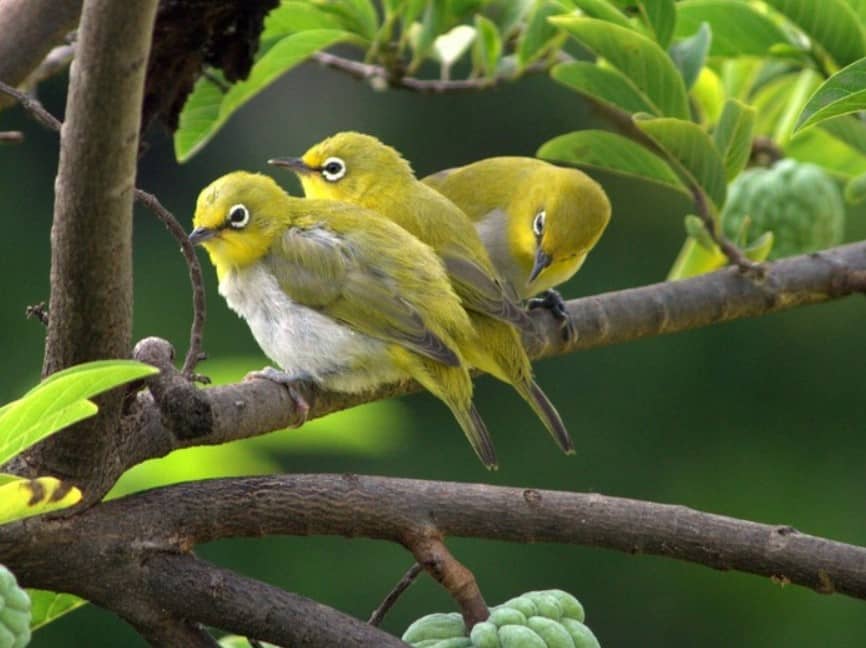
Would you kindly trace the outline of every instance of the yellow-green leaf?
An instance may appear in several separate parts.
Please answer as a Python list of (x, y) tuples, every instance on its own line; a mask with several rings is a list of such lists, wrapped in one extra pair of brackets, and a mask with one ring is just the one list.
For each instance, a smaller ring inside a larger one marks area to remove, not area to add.
[(795, 131), (803, 129), (820, 123), (828, 119), (866, 109), (866, 58), (862, 58), (841, 70), (823, 82), (809, 99), (799, 117)]
[(840, 66), (844, 66), (866, 55), (866, 35), (858, 15), (844, 0), (770, 0), (764, 0), (771, 6), (783, 14), (826, 50)]
[(595, 100), (632, 114), (640, 112), (661, 115), (661, 111), (624, 75), (615, 69), (584, 61), (575, 61), (556, 65), (551, 71), (552, 78), (568, 87)]
[(81, 500), (82, 495), (79, 489), (65, 484), (53, 477), (41, 477), (33, 479), (20, 478), (0, 486), (0, 525), (16, 520), (41, 514), (71, 506), (77, 503)]
[(785, 34), (771, 18), (757, 10), (749, 4), (740, 0), (684, 0), (677, 3), (677, 19), (675, 37), (683, 38), (696, 32), (702, 23), (709, 23), (712, 33), (710, 56), (730, 57), (765, 56), (775, 44), (790, 42)]
[(755, 109), (734, 99), (729, 99), (725, 104), (718, 124), (713, 134), (713, 140), (716, 147), (723, 159), (727, 178), (730, 181), (740, 173), (747, 163), (751, 150), (752, 136), (755, 120)]
[(27, 589), (26, 591), (31, 600), (31, 630), (36, 630), (64, 615), (88, 603), (86, 600), (73, 595), (38, 589)]

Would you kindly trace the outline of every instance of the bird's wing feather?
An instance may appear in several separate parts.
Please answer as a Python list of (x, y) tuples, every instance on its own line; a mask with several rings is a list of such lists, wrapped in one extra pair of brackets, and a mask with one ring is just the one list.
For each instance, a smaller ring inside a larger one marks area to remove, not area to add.
[(291, 228), (277, 240), (268, 260), (281, 287), (291, 298), (301, 304), (318, 310), (362, 333), (381, 340), (398, 344), (444, 364), (455, 366), (460, 365), (460, 359), (448, 345), (427, 328), (420, 313), (401, 296), (395, 282), (375, 264), (376, 260), (352, 242), (351, 236), (343, 236), (320, 224), (307, 229)]

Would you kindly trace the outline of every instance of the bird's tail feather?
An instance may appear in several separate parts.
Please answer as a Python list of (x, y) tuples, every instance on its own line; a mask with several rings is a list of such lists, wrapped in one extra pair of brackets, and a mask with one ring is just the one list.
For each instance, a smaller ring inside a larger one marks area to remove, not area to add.
[(556, 443), (565, 454), (575, 454), (575, 447), (573, 441), (560, 416), (555, 407), (537, 383), (530, 379), (523, 382), (515, 383), (514, 387), (529, 405), (540, 419)]

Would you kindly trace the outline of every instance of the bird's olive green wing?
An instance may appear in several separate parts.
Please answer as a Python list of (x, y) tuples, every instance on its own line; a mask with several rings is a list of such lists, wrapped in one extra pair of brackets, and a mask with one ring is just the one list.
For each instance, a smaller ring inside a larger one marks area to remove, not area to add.
[(442, 170), (425, 177), (420, 181), (435, 189), (439, 188), (449, 175), (463, 167), (454, 167)]
[(446, 343), (427, 328), (422, 317), (399, 293), (393, 279), (377, 266), (366, 262), (365, 256), (346, 238), (322, 225), (305, 229), (291, 228), (278, 238), (265, 260), (269, 265), (282, 289), (296, 302), (317, 310), (359, 331), (377, 339), (398, 344), (446, 365), (459, 366), (460, 358)]
[(518, 298), (512, 287), (499, 279), (477, 263), (463, 250), (455, 246), (449, 246), (438, 250), (454, 287), (467, 309), (476, 311), (515, 325), (522, 329), (531, 332), (535, 330), (531, 319), (525, 310), (518, 305)]

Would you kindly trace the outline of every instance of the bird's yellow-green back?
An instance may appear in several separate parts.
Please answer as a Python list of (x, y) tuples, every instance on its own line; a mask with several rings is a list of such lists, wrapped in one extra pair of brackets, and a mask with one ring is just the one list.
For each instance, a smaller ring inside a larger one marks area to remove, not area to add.
[(610, 202), (601, 186), (584, 173), (576, 169), (558, 167), (534, 158), (520, 157), (495, 157), (434, 174), (423, 179), (424, 183), (440, 192), (460, 207), (476, 225), (493, 262), (502, 276), (511, 281), (521, 297), (529, 297), (564, 282), (577, 271), (606, 228), (611, 214)]

